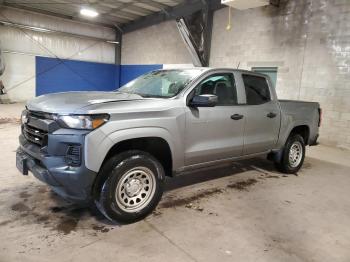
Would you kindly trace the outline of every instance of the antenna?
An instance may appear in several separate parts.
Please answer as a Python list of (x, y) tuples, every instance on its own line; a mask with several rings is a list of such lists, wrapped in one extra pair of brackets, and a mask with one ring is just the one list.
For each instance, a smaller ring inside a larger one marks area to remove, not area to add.
[(237, 69), (239, 69), (240, 63), (240, 62), (239, 60), (237, 67)]

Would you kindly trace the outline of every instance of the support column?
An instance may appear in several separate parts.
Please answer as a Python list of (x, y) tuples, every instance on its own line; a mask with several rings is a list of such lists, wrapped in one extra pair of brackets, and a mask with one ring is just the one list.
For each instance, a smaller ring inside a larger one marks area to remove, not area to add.
[(213, 18), (213, 14), (214, 12), (210, 6), (210, 1), (208, 0), (206, 0), (206, 3), (203, 11), (205, 15), (205, 20), (204, 39), (204, 52), (203, 56), (204, 60), (204, 66), (209, 66), (210, 55), (211, 43), (212, 36)]
[(121, 79), (121, 67), (122, 43), (122, 32), (118, 27), (116, 30), (116, 36), (115, 41), (120, 43), (115, 45), (115, 56), (116, 74), (116, 88), (118, 88), (120, 87)]
[(120, 43), (118, 44), (116, 44), (115, 47), (115, 63), (116, 65), (120, 65), (121, 63), (121, 56), (122, 40), (122, 32), (118, 29), (116, 29), (116, 39), (115, 41)]

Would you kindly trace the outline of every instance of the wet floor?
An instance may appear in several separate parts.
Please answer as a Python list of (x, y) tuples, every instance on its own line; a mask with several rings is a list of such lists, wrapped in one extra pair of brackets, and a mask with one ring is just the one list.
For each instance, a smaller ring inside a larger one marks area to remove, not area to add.
[[(48, 230), (49, 234), (55, 233), (65, 235), (79, 231), (79, 229), (84, 223), (84, 230), (87, 227), (91, 229), (91, 235), (95, 236), (99, 233), (106, 233), (121, 225), (116, 225), (103, 217), (93, 204), (89, 206), (78, 206), (70, 203), (64, 200), (50, 189), (50, 187), (34, 180), (24, 187), (19, 187), (13, 190), (3, 189), (0, 192), (0, 196), (5, 199), (11, 197), (13, 203), (9, 206), (5, 204), (1, 207), (5, 213), (10, 209), (12, 214), (12, 218), (0, 223), (0, 227), (20, 222), (23, 225), (27, 226), (31, 224), (39, 225)], [(243, 162), (233, 166), (212, 170), (208, 172), (203, 171), (174, 178), (167, 179), (165, 184), (166, 192), (163, 199), (156, 210), (152, 214), (158, 216), (170, 208), (184, 207), (193, 209), (203, 211), (203, 208), (198, 208), (199, 203), (204, 200), (220, 194), (225, 194), (232, 190), (248, 192), (250, 188), (260, 181), (270, 178), (279, 178), (284, 176), (278, 175), (271, 175), (260, 171), (258, 178), (241, 179), (237, 181), (233, 181), (218, 187), (212, 187), (199, 190), (189, 196), (183, 197), (171, 193), (176, 189), (195, 184), (221, 177), (232, 176), (236, 173), (249, 168), (249, 162)], [(271, 164), (263, 160), (265, 165), (270, 166)], [(213, 178), (209, 175), (215, 172)]]
[(217, 169), (200, 170), (193, 173), (167, 180), (165, 185), (166, 191), (162, 200), (156, 210), (144, 220), (130, 225), (114, 224), (107, 220), (93, 207), (80, 207), (64, 201), (46, 186), (31, 176), (21, 176), (15, 167), (15, 152), (18, 142), (19, 124), (10, 121), (0, 125), (0, 136), (5, 138), (0, 140), (1, 155), (0, 188), (0, 261), (73, 261), (77, 260), (92, 261), (110, 260), (127, 261), (291, 261), (350, 261), (350, 204), (349, 191), (350, 185), (349, 166), (331, 163), (312, 158), (307, 158), (303, 169), (296, 175), (284, 175), (276, 171), (272, 163), (263, 159), (254, 159), (240, 162)]

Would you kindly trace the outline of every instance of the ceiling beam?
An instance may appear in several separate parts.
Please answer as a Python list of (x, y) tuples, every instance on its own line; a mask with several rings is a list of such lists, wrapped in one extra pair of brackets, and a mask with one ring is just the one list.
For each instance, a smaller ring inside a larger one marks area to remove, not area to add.
[(172, 0), (170, 1), (174, 3), (174, 5), (180, 4), (186, 1), (184, 0)]
[(0, 26), (4, 26), (11, 27), (15, 28), (23, 32), (23, 30), (28, 30), (41, 33), (45, 33), (58, 35), (72, 37), (89, 40), (113, 44), (118, 44), (113, 39), (94, 37), (86, 35), (78, 34), (67, 32), (54, 30), (45, 28), (32, 26), (28, 25), (11, 22), (10, 21), (0, 20)]
[(109, 10), (105, 12), (101, 12), (101, 14), (102, 16), (106, 14), (123, 18), (129, 20), (134, 20), (140, 17), (141, 17), (141, 15), (130, 12), (126, 10), (123, 10), (124, 8), (132, 5), (132, 3), (126, 3), (116, 2), (117, 5), (108, 4), (105, 2), (104, 4), (102, 1), (101, 6), (103, 6), (109, 8)]
[(148, 9), (143, 8), (138, 6), (136, 6), (130, 3), (121, 3), (120, 6), (116, 7), (114, 4), (110, 4), (106, 2), (103, 2), (99, 5), (112, 9), (108, 11), (110, 12), (114, 10), (123, 10), (127, 9), (130, 14), (132, 11), (142, 15), (148, 15), (153, 12)]
[(44, 10), (27, 6), (16, 4), (3, 2), (5, 3), (1, 4), (0, 3), (0, 7), (8, 7), (12, 8), (19, 9), (36, 13), (38, 13), (64, 19), (75, 21), (82, 22), (86, 24), (101, 26), (115, 29), (115, 26), (111, 24), (100, 22), (92, 22), (76, 17), (68, 15), (60, 14), (49, 11)]
[[(131, 14), (131, 15), (127, 17), (123, 15), (119, 16), (117, 14), (112, 16), (107, 13), (103, 13), (98, 17), (94, 18), (95, 22), (91, 22), (90, 20), (80, 17), (76, 11), (72, 14), (65, 14), (61, 12), (56, 12), (53, 10), (46, 10), (42, 8), (37, 8), (29, 6), (22, 4), (18, 4), (6, 2), (4, 5), (10, 7), (29, 11), (43, 14), (52, 16), (67, 19), (82, 22), (89, 24), (97, 25), (111, 28), (115, 29), (115, 25), (118, 24), (128, 23), (130, 21), (139, 17), (135, 14)], [(80, 5), (70, 2), (66, 0), (50, 0), (53, 1), (49, 4), (56, 5), (60, 5), (67, 4), (76, 7), (79, 11)], [(88, 5), (91, 6), (96, 6), (96, 2)]]
[(149, 9), (148, 6), (154, 8), (162, 10), (163, 9), (169, 7), (168, 5), (158, 2), (150, 0), (148, 1), (137, 1), (135, 4), (142, 7), (143, 8), (145, 8), (149, 10), (153, 10), (154, 9)]
[(136, 12), (134, 13), (140, 14), (144, 16), (144, 15), (148, 15), (152, 13), (150, 10), (143, 8), (142, 8), (138, 6), (131, 5), (129, 6), (128, 6), (122, 9), (124, 12), (124, 10), (130, 12)]
[[(124, 33), (126, 33), (141, 29), (150, 26), (169, 20), (175, 19), (192, 14), (197, 11), (202, 10), (205, 6), (205, 1), (201, 0), (194, 0), (190, 1), (188, 0), (183, 3), (173, 7), (168, 7), (163, 9), (162, 11), (136, 20), (121, 26)], [(221, 0), (211, 0), (209, 6), (210, 10), (214, 11), (225, 6), (221, 5)]]
[(132, 21), (133, 20), (134, 20), (141, 17), (140, 15), (132, 14), (133, 13), (128, 13), (123, 11), (113, 10), (114, 11), (110, 11), (100, 15), (104, 16), (102, 15), (107, 14), (114, 17), (117, 17)]
[[(99, 7), (97, 2), (90, 3), (85, 5), (94, 7), (100, 14), (98, 17), (94, 18), (97, 22), (108, 23), (106, 24), (112, 25), (126, 23), (139, 17), (141, 16), (137, 16), (133, 18), (132, 18), (125, 16), (111, 15), (107, 12), (102, 12), (100, 8)], [(65, 4), (77, 8), (75, 9), (80, 11), (81, 5), (71, 2), (73, 1), (65, 0), (50, 0), (58, 4), (67, 3)], [(75, 18), (77, 18), (84, 19), (79, 15), (79, 11), (78, 11), (71, 15)], [(100, 0), (99, 4), (100, 3), (102, 3), (106, 0)], [(97, 0), (92, 0), (95, 1)]]

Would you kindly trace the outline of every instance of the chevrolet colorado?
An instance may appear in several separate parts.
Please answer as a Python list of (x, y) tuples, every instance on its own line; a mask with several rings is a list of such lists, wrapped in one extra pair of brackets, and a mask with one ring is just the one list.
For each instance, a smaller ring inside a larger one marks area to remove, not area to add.
[(141, 76), (113, 92), (73, 92), (49, 94), (37, 97), (27, 103), (21, 117), (22, 125), (22, 132), (19, 138), (20, 145), (16, 155), (16, 165), (22, 174), (27, 175), (29, 171), (37, 178), (51, 186), (53, 190), (63, 197), (71, 201), (80, 203), (93, 202), (106, 217), (113, 221), (133, 222), (144, 217), (154, 209), (160, 200), (163, 192), (163, 184), (165, 176), (173, 176), (189, 170), (211, 166), (241, 159), (265, 155), (276, 164), (279, 171), (287, 173), (295, 173), (301, 168), (305, 155), (305, 146), (316, 144), (321, 118), (321, 111), (319, 103), (279, 100), (269, 78), (264, 75), (248, 71), (228, 69), (192, 68), (188, 69), (156, 70)]

